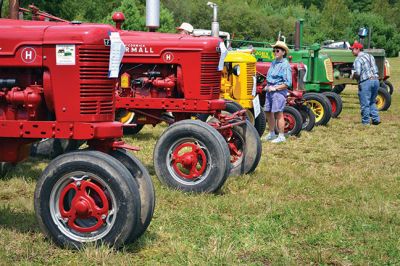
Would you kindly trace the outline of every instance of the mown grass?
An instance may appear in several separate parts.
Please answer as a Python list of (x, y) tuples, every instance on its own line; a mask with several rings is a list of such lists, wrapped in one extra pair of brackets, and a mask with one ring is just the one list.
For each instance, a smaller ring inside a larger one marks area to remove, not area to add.
[(327, 127), (320, 127), (311, 132), (306, 132), (282, 145), (263, 143), (263, 156), (260, 165), (254, 174), (229, 179), (221, 192), (215, 195), (192, 195), (170, 190), (160, 185), (154, 173), (152, 158), (154, 145), (165, 126), (146, 127), (139, 136), (125, 138), (128, 142), (139, 146), (143, 149), (137, 155), (150, 171), (156, 188), (157, 202), (154, 218), (147, 232), (135, 243), (117, 251), (106, 248), (89, 247), (81, 251), (71, 251), (58, 248), (44, 238), (37, 225), (33, 211), (33, 193), (36, 179), (48, 162), (30, 160), (19, 165), (0, 182), (0, 264), (88, 264), (148, 264), (198, 265), (211, 264), (223, 265), (238, 264), (263, 265), (328, 264), (339, 265), (400, 264), (400, 115), (400, 59), (390, 59), (393, 70), (391, 80), (395, 87), (391, 108), (386, 112), (381, 112), (382, 124), (378, 126), (364, 127), (360, 125), (359, 107), (355, 88), (346, 88), (343, 94), (344, 108), (340, 118), (331, 121)]

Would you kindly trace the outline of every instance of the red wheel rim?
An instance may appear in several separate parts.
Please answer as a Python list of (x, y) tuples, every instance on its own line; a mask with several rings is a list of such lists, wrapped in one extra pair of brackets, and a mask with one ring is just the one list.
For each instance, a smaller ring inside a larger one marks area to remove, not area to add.
[(335, 113), (337, 108), (336, 101), (333, 99), (331, 98), (329, 99), (332, 107), (332, 113)]
[(201, 176), (205, 172), (207, 164), (207, 158), (205, 153), (198, 144), (190, 143), (182, 143), (172, 151), (172, 159), (171, 163), (173, 168), (178, 175), (187, 179), (195, 179)]
[(284, 117), (285, 123), (284, 132), (286, 133), (290, 132), (294, 128), (296, 124), (296, 120), (295, 119), (291, 114), (285, 113), (284, 112)]
[[(93, 232), (100, 228), (104, 224), (109, 212), (109, 203), (108, 198), (103, 190), (100, 186), (90, 180), (78, 180), (69, 184), (62, 189), (58, 203), (60, 212), (62, 218), (68, 221), (67, 223), (70, 228), (78, 232), (85, 233)], [(96, 220), (95, 224), (90, 226), (83, 226), (78, 224), (78, 220), (87, 220), (90, 219), (92, 225), (94, 219)]]

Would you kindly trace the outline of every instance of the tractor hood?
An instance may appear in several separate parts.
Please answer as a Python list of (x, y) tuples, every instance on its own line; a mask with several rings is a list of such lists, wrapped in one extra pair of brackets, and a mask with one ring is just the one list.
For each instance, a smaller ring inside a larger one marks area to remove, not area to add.
[(2, 34), (0, 37), (0, 55), (9, 55), (14, 54), (17, 49), (22, 46), (31, 45), (58, 44), (104, 44), (104, 38), (109, 31), (116, 31), (112, 26), (108, 25), (84, 23), (55, 22), (37, 21), (12, 20), (10, 19), (0, 19), (0, 31)]
[(120, 36), (126, 47), (126, 49), (124, 57), (160, 57), (165, 51), (176, 52), (194, 51), (215, 53), (218, 46), (222, 40), (214, 37), (196, 37), (188, 35), (147, 32), (124, 31), (120, 31)]

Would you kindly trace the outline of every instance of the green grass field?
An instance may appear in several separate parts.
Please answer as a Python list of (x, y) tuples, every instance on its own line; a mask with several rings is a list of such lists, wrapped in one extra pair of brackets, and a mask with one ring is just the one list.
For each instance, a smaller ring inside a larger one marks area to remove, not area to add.
[(229, 179), (218, 195), (192, 195), (170, 190), (161, 186), (154, 173), (152, 155), (155, 142), (165, 127), (145, 127), (141, 134), (125, 140), (142, 148), (137, 155), (150, 171), (155, 185), (157, 198), (155, 214), (149, 229), (137, 242), (118, 251), (107, 248), (88, 247), (80, 251), (62, 250), (45, 239), (36, 222), (33, 210), (33, 194), (36, 180), (48, 162), (30, 160), (19, 165), (0, 182), (0, 264), (73, 264), (91, 265), (98, 264), (128, 264), (219, 265), (243, 264), (252, 265), (279, 265), (328, 264), (333, 265), (400, 264), (400, 78), (400, 59), (390, 59), (392, 70), (392, 82), (395, 87), (391, 107), (388, 112), (381, 112), (382, 124), (378, 126), (364, 127), (360, 125), (359, 105), (355, 88), (347, 88), (343, 93), (344, 109), (339, 118), (331, 121), (328, 126), (315, 128), (313, 132), (303, 132), (300, 138), (292, 138), (282, 146), (263, 142), (263, 155), (260, 165), (254, 174)]

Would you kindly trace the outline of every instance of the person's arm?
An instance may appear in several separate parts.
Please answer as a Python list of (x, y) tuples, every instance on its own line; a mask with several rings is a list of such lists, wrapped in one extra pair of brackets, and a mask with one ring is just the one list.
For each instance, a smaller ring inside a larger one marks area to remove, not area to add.
[(357, 60), (357, 57), (353, 65), (354, 67), (354, 72), (353, 79), (359, 80), (361, 75), (361, 64), (360, 60)]

